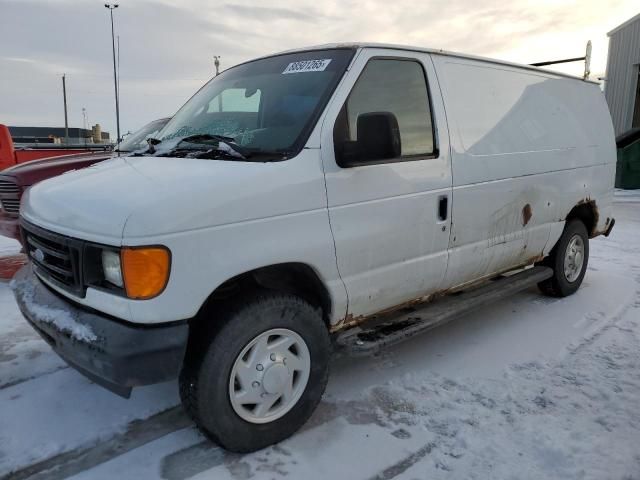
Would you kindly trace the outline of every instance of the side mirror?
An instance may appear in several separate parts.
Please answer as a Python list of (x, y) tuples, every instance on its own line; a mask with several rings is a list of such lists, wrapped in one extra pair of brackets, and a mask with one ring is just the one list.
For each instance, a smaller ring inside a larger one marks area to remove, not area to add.
[(357, 119), (357, 141), (344, 141), (341, 146), (340, 153), (337, 157), (338, 164), (342, 167), (351, 167), (373, 162), (399, 158), (401, 154), (401, 142), (397, 117), (391, 112), (372, 112), (359, 115)]

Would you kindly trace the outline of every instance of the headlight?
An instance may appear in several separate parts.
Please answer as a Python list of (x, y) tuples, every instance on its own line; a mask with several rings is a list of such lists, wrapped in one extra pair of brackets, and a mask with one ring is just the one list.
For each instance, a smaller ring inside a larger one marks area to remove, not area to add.
[(108, 250), (102, 250), (102, 264), (105, 280), (113, 284), (114, 285), (122, 288), (124, 286), (123, 281), (122, 273), (120, 256), (119, 252)]
[(136, 299), (150, 299), (160, 294), (166, 286), (169, 278), (170, 270), (170, 252), (166, 247), (158, 246), (152, 247), (124, 247), (121, 252), (122, 272), (126, 294), (129, 298)]

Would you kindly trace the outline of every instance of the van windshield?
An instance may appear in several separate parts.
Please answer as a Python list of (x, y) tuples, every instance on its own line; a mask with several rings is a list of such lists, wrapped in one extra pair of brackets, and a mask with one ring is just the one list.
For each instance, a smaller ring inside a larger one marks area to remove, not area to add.
[(175, 155), (181, 157), (180, 153), (188, 149), (186, 156), (198, 158), (198, 148), (210, 154), (199, 158), (218, 158), (210, 152), (231, 152), (227, 159), (245, 159), (255, 157), (274, 156), (273, 160), (287, 158), (296, 154), (304, 145), (312, 128), (346, 69), (354, 53), (354, 49), (329, 49), (285, 54), (249, 62), (230, 69), (213, 78), (184, 105), (158, 134), (148, 154)]

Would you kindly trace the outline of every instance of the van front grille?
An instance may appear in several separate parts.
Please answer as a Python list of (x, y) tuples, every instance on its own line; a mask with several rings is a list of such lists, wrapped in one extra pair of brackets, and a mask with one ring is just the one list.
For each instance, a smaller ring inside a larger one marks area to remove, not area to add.
[(29, 224), (23, 221), (22, 225), (27, 253), (35, 268), (37, 273), (46, 280), (61, 288), (79, 296), (84, 296), (84, 291), (81, 280), (80, 270), (80, 253), (83, 245), (74, 239), (51, 232)]

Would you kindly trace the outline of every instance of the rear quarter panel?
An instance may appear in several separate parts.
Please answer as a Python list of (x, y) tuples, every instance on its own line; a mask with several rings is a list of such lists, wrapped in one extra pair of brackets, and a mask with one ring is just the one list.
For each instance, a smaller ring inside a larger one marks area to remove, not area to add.
[(615, 141), (608, 109), (598, 85), (551, 74), (473, 60), (433, 54), (445, 103), (450, 131), (453, 183), (453, 219), (451, 248), (452, 253), (446, 282), (452, 285), (532, 260), (547, 253), (559, 238), (567, 215), (576, 204), (594, 200), (600, 212), (597, 230), (602, 230), (610, 209), (615, 171)]

